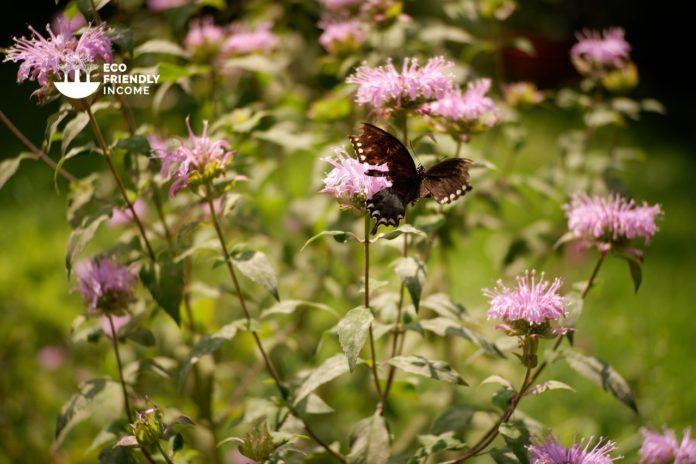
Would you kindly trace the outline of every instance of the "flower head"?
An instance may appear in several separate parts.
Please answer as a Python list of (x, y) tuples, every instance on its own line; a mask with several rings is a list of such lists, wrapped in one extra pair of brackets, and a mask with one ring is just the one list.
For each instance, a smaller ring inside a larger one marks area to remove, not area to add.
[(169, 190), (169, 196), (173, 197), (177, 192), (194, 181), (206, 181), (218, 176), (222, 173), (227, 164), (231, 161), (233, 154), (227, 141), (219, 139), (213, 139), (208, 136), (208, 121), (203, 121), (203, 134), (199, 137), (192, 132), (188, 116), (186, 122), (189, 134), (188, 143), (179, 140), (179, 146), (170, 150), (155, 150), (155, 154), (163, 161), (160, 175), (164, 178), (174, 180)]
[(517, 284), (516, 288), (509, 288), (504, 285), (502, 280), (498, 280), (496, 289), (486, 289), (482, 292), (490, 299), (490, 307), (487, 313), (488, 319), (499, 318), (507, 322), (514, 322), (518, 321), (533, 325), (540, 325), (552, 320), (557, 320), (566, 316), (566, 301), (557, 293), (562, 283), (561, 279), (557, 278), (550, 284), (544, 280), (544, 272), (537, 282), (536, 271), (532, 270), (532, 272), (526, 271), (524, 276), (518, 276), (516, 280)]
[(388, 170), (386, 165), (373, 166), (366, 163), (362, 163), (351, 157), (344, 151), (338, 148), (334, 148), (334, 158), (322, 158), (335, 167), (323, 178), (324, 187), (321, 192), (330, 193), (345, 205), (372, 198), (373, 195), (382, 190), (391, 186), (391, 182), (386, 177), (372, 176), (365, 174), (369, 170), (374, 170), (386, 172)]
[(188, 31), (183, 43), (187, 51), (196, 56), (204, 58), (215, 56), (219, 50), (225, 36), (223, 28), (215, 24), (211, 17), (207, 17), (202, 19), (194, 19), (191, 23)]
[(593, 436), (588, 439), (582, 438), (579, 443), (574, 442), (570, 448), (564, 448), (557, 438), (550, 436), (544, 441), (534, 443), (528, 447), (530, 454), (530, 464), (610, 464), (620, 457), (613, 457), (609, 455), (616, 449), (614, 442), (609, 440), (603, 441), (601, 437), (595, 445), (591, 447), (594, 440)]
[(363, 64), (352, 75), (347, 78), (346, 82), (359, 85), (355, 100), (359, 105), (371, 105), (377, 112), (384, 113), (412, 104), (418, 104), (444, 97), (453, 87), (452, 79), (453, 75), (448, 71), (453, 67), (453, 63), (446, 60), (442, 57), (436, 57), (428, 60), (425, 66), (420, 67), (416, 58), (405, 58), (400, 73), (389, 58), (386, 65), (373, 68)]
[(255, 53), (269, 53), (277, 46), (278, 38), (271, 32), (271, 23), (265, 23), (259, 24), (254, 30), (246, 25), (239, 23), (229, 25), (227, 38), (223, 44), (222, 49), (223, 54), (227, 56), (241, 55)]
[(462, 93), (460, 89), (453, 89), (435, 101), (428, 103), (419, 109), (419, 112), (428, 116), (437, 118), (442, 125), (441, 129), (445, 130), (449, 128), (459, 132), (465, 132), (480, 131), (493, 126), (498, 121), (499, 117), (495, 104), (486, 94), (490, 89), (491, 83), (490, 79), (481, 79), (468, 84), (466, 93)]
[(124, 314), (129, 304), (135, 300), (134, 289), (137, 280), (134, 274), (125, 267), (119, 265), (107, 258), (103, 258), (81, 263), (76, 267), (76, 273), (78, 280), (78, 288), (88, 305), (90, 311), (100, 310), (107, 313)]
[(69, 17), (65, 11), (55, 16), (51, 24), (52, 29), (58, 31), (67, 31), (67, 34), (72, 34), (83, 27), (87, 26), (87, 22), (83, 15), (79, 12), (76, 12), (73, 16)]
[(324, 31), (319, 39), (320, 44), (328, 51), (332, 53), (341, 53), (355, 50), (363, 43), (366, 37), (366, 28), (364, 23), (356, 19), (342, 21), (322, 21), (319, 25)]
[(670, 429), (665, 429), (663, 434), (651, 431), (647, 429), (643, 428), (641, 432), (643, 436), (643, 443), (640, 449), (640, 455), (641, 463), (648, 464), (692, 464), (696, 463), (696, 441), (691, 439), (691, 430), (688, 428), (684, 430), (682, 441), (678, 443), (674, 430)]
[(633, 200), (629, 200), (617, 195), (611, 195), (607, 197), (589, 196), (583, 193), (577, 193), (572, 196), (570, 203), (564, 206), (568, 220), (568, 226), (573, 235), (579, 238), (597, 239), (605, 241), (616, 241), (620, 239), (632, 239), (641, 236), (647, 245), (657, 230), (656, 219), (663, 214), (660, 205), (651, 206), (644, 202), (641, 206), (637, 206)]
[(111, 42), (109, 38), (104, 24), (94, 27), (88, 27), (79, 39), (73, 36), (66, 24), (60, 23), (56, 33), (47, 25), (48, 38), (44, 37), (36, 29), (29, 27), (33, 35), (29, 38), (14, 38), (15, 44), (8, 50), (4, 61), (21, 62), (17, 77), (18, 83), (27, 80), (37, 80), (39, 84), (43, 86), (48, 83), (50, 79), (58, 79), (62, 77), (63, 73), (76, 70), (88, 72), (90, 65), (96, 62), (110, 62), (112, 58)]
[(612, 28), (606, 30), (601, 33), (597, 31), (586, 30), (581, 33), (577, 34), (578, 41), (572, 48), (570, 53), (573, 62), (581, 73), (585, 74), (593, 69), (600, 68), (621, 68), (629, 59), (629, 55), (631, 48), (624, 38), (625, 33), (622, 28)]
[(163, 12), (170, 9), (181, 7), (187, 5), (192, 2), (189, 0), (148, 0), (147, 4), (149, 9), (154, 12)]

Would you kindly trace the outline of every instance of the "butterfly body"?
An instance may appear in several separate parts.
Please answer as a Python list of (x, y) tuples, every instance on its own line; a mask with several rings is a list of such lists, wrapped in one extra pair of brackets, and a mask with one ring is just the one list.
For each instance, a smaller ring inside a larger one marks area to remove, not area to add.
[(433, 198), (441, 204), (450, 203), (471, 190), (468, 171), (472, 163), (471, 160), (459, 158), (447, 159), (426, 170), (421, 166), (416, 165), (406, 147), (397, 139), (387, 132), (371, 124), (363, 123), (360, 134), (350, 139), (359, 161), (371, 165), (387, 165), (387, 171), (367, 170), (366, 175), (388, 177), (392, 185), (376, 194), (365, 203), (371, 217), (377, 221), (371, 233), (375, 234), (379, 224), (397, 226), (405, 214), (406, 205), (415, 203), (419, 198)]

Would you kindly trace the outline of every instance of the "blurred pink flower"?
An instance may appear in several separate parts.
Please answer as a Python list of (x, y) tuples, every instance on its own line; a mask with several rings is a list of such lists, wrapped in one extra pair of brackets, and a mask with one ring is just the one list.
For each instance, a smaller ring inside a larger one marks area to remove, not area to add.
[[(213, 201), (213, 205), (216, 216), (220, 217), (222, 215), (223, 207), (223, 201), (224, 197), (220, 197)], [(201, 205), (204, 217), (208, 218), (208, 219), (212, 216), (209, 204), (205, 202)]]
[[(124, 226), (130, 224), (133, 220), (132, 212), (126, 207), (122, 209), (113, 208), (112, 215), (108, 222), (109, 225), (115, 227)], [(143, 198), (139, 197), (133, 202), (133, 206), (138, 217), (142, 217), (146, 214), (148, 209), (147, 204)]]
[(81, 28), (87, 26), (87, 22), (83, 15), (78, 11), (72, 18), (68, 18), (65, 12), (61, 12), (53, 18), (51, 25), (52, 29), (62, 33), (64, 32), (69, 35), (72, 34)]
[(678, 445), (674, 431), (670, 429), (666, 429), (662, 434), (643, 428), (640, 430), (643, 437), (643, 442), (640, 451), (641, 462), (647, 464), (667, 464), (673, 462)]
[(660, 204), (651, 206), (644, 202), (641, 206), (637, 206), (633, 200), (629, 200), (617, 195), (611, 195), (607, 197), (589, 196), (583, 193), (576, 193), (571, 197), (571, 201), (564, 206), (568, 220), (568, 228), (578, 238), (617, 240), (622, 238), (631, 239), (638, 237), (642, 237), (647, 245), (657, 230), (656, 219), (663, 214)]
[[(130, 321), (132, 317), (128, 314), (120, 316), (112, 316), (112, 319), (117, 338), (121, 329), (127, 325)], [(107, 337), (112, 338), (112, 332), (108, 317), (103, 315), (101, 318), (101, 326), (102, 330)]]
[(483, 294), (490, 299), (490, 307), (487, 313), (487, 319), (499, 318), (506, 322), (525, 321), (531, 324), (541, 324), (551, 320), (557, 320), (566, 316), (566, 304), (564, 300), (557, 292), (563, 281), (557, 277), (551, 284), (544, 280), (544, 272), (538, 280), (536, 280), (536, 271), (525, 271), (524, 277), (516, 277), (517, 288), (507, 288), (501, 280), (497, 280), (497, 289), (484, 289)]
[(615, 451), (616, 447), (614, 442), (609, 440), (603, 441), (601, 437), (592, 448), (593, 437), (581, 439), (579, 443), (574, 442), (570, 448), (564, 448), (557, 438), (550, 436), (545, 441), (533, 443), (528, 447), (530, 454), (530, 464), (610, 464), (621, 457), (613, 457), (609, 454)]
[(31, 26), (29, 28), (32, 33), (32, 38), (14, 38), (15, 44), (7, 50), (4, 61), (21, 62), (17, 77), (18, 83), (27, 80), (37, 80), (40, 85), (45, 85), (50, 78), (59, 79), (63, 77), (62, 73), (75, 70), (86, 72), (90, 64), (98, 62), (112, 62), (111, 42), (107, 34), (106, 26), (102, 24), (97, 27), (88, 27), (78, 40), (62, 24), (56, 34), (47, 24), (48, 39), (43, 36)]
[(60, 367), (65, 361), (67, 357), (67, 352), (63, 347), (56, 345), (50, 345), (42, 348), (38, 353), (38, 362), (45, 370), (54, 370)]
[(599, 67), (606, 66), (622, 67), (625, 62), (628, 61), (631, 48), (624, 38), (625, 33), (622, 28), (610, 28), (601, 33), (598, 31), (587, 30), (577, 34), (578, 42), (571, 48), (571, 57), (575, 60), (579, 60)]
[(366, 37), (366, 25), (359, 20), (355, 19), (341, 21), (322, 21), (319, 25), (324, 31), (319, 39), (320, 44), (328, 51), (332, 53), (338, 53), (355, 50), (363, 43)]
[(225, 33), (222, 27), (216, 25), (211, 17), (206, 17), (202, 19), (195, 19), (191, 21), (188, 32), (183, 42), (186, 50), (195, 55), (203, 55), (207, 56), (214, 55), (218, 52), (225, 37)]
[(499, 117), (495, 104), (490, 98), (485, 96), (490, 89), (491, 85), (490, 79), (481, 79), (468, 84), (467, 90), (463, 95), (459, 88), (452, 89), (440, 98), (423, 106), (419, 111), (423, 114), (438, 117), (448, 121), (470, 125), (479, 123), (486, 127), (491, 127), (498, 121)]
[(227, 32), (227, 37), (222, 47), (222, 53), (227, 56), (240, 55), (254, 53), (269, 53), (277, 46), (278, 38), (271, 32), (271, 23), (262, 23), (253, 28), (241, 23), (236, 23), (229, 26)]
[(192, 131), (188, 116), (186, 122), (189, 133), (188, 143), (179, 140), (179, 147), (166, 150), (155, 150), (155, 154), (159, 157), (162, 162), (161, 174), (163, 178), (173, 180), (169, 190), (169, 196), (173, 197), (178, 191), (187, 186), (192, 175), (211, 178), (219, 175), (233, 157), (233, 153), (228, 142), (221, 139), (211, 139), (208, 135), (208, 121), (203, 121), (203, 132), (201, 137), (196, 136)]
[(148, 0), (147, 4), (149, 9), (154, 12), (162, 12), (174, 8), (181, 7), (187, 5), (192, 2), (189, 0)]
[(323, 178), (324, 187), (320, 192), (330, 193), (344, 205), (348, 205), (354, 200), (358, 199), (362, 200), (370, 198), (379, 191), (391, 186), (391, 182), (386, 177), (370, 176), (365, 173), (369, 170), (376, 170), (385, 172), (388, 170), (386, 165), (374, 166), (359, 161), (351, 157), (344, 151), (338, 148), (334, 148), (334, 157), (321, 158), (335, 167)]
[(79, 263), (76, 267), (76, 273), (78, 280), (78, 288), (88, 305), (88, 311), (100, 310), (116, 314), (123, 314), (131, 302), (135, 301), (134, 288), (137, 282), (135, 275), (125, 267), (118, 265), (108, 258), (103, 258)]
[(390, 57), (387, 61), (386, 65), (373, 68), (364, 63), (350, 76), (346, 79), (346, 83), (359, 84), (355, 100), (359, 105), (370, 105), (375, 109), (382, 112), (401, 107), (409, 103), (421, 103), (444, 97), (453, 87), (453, 75), (449, 70), (455, 65), (441, 57), (436, 57), (428, 60), (425, 66), (420, 67), (416, 58), (405, 58), (400, 73), (394, 66)]

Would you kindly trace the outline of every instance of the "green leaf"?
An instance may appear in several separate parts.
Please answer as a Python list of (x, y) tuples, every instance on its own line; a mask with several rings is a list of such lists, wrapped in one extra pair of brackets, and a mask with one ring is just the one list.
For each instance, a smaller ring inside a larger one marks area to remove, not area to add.
[(101, 224), (110, 217), (110, 213), (102, 211), (88, 216), (83, 220), (81, 225), (72, 231), (68, 241), (65, 259), (65, 263), (68, 274), (70, 276), (76, 255), (80, 253), (92, 238)]
[(638, 413), (637, 405), (629, 386), (622, 376), (606, 363), (594, 357), (583, 355), (571, 349), (565, 349), (562, 354), (569, 366), (586, 378), (611, 394), (625, 404), (635, 412)]
[(340, 344), (345, 354), (348, 362), (351, 373), (355, 367), (360, 353), (366, 341), (370, 327), (374, 318), (369, 308), (363, 307), (359, 307), (349, 311), (343, 319), (338, 323), (337, 330)]
[(657, 100), (653, 99), (645, 99), (641, 101), (641, 107), (643, 111), (650, 112), (654, 112), (660, 114), (666, 114), (665, 108), (663, 104)]
[(353, 233), (345, 231), (333, 230), (323, 231), (315, 235), (305, 242), (304, 246), (300, 249), (300, 253), (311, 243), (321, 237), (326, 236), (332, 236), (336, 241), (340, 243), (344, 243), (350, 238), (360, 241)]
[(399, 258), (396, 263), (395, 270), (405, 285), (410, 295), (417, 313), (418, 312), (422, 288), (425, 278), (425, 265), (420, 259), (413, 257), (406, 257), (404, 258)]
[(302, 413), (313, 414), (326, 414), (334, 412), (334, 409), (332, 408), (319, 397), (318, 395), (311, 393), (302, 401), (297, 405), (297, 409)]
[(335, 310), (328, 306), (323, 304), (309, 301), (295, 300), (284, 300), (275, 304), (261, 313), (261, 319), (276, 315), (288, 315), (292, 314), (299, 309), (318, 309), (330, 313), (338, 318), (338, 314)]
[(633, 280), (635, 293), (637, 293), (640, 287), (642, 280), (642, 269), (641, 265), (632, 260), (627, 260), (628, 265), (632, 280)]
[(189, 371), (202, 357), (215, 351), (228, 341), (232, 340), (240, 329), (245, 328), (247, 323), (246, 319), (240, 319), (224, 326), (213, 334), (202, 337), (192, 348), (186, 360), (181, 368), (179, 378), (179, 386), (181, 387), (185, 381)]
[(136, 457), (136, 451), (131, 447), (113, 445), (114, 447), (107, 447), (101, 450), (99, 457), (99, 464), (139, 464), (140, 461)]
[(140, 45), (134, 50), (134, 54), (136, 57), (143, 54), (164, 54), (173, 55), (185, 58), (188, 58), (188, 53), (176, 43), (167, 40), (157, 39), (152, 39)]
[(61, 146), (61, 150), (63, 154), (67, 153), (70, 144), (84, 129), (89, 123), (89, 115), (85, 112), (80, 112), (64, 126)]
[(562, 382), (553, 380), (549, 380), (533, 387), (525, 392), (525, 396), (534, 395), (540, 394), (546, 391), (561, 389), (569, 390), (574, 392), (574, 389), (568, 385)]
[(388, 232), (383, 232), (376, 235), (370, 242), (375, 242), (380, 239), (392, 240), (402, 235), (406, 235), (408, 234), (420, 236), (426, 238), (427, 234), (421, 230), (420, 230), (409, 224), (403, 224), (398, 228)]
[(466, 316), (466, 309), (460, 304), (454, 302), (446, 293), (434, 293), (436, 294), (431, 294), (421, 300), (421, 306), (433, 311), (441, 316), (463, 320)]
[(163, 62), (158, 63), (158, 70), (157, 72), (160, 76), (160, 82), (162, 83), (179, 81), (181, 79), (187, 78), (197, 74), (199, 70), (196, 66), (190, 66), (184, 67), (173, 63)]
[(420, 324), (422, 328), (443, 337), (447, 335), (452, 335), (460, 337), (472, 342), (484, 349), (487, 353), (504, 358), (504, 354), (496, 347), (494, 343), (488, 341), (470, 329), (450, 319), (443, 317), (437, 317), (437, 318), (421, 320)]
[(29, 152), (22, 152), (17, 156), (13, 158), (4, 160), (5, 161), (0, 162), (0, 190), (4, 186), (7, 181), (14, 175), (17, 170), (19, 166), (21, 161), (25, 159), (30, 159), (35, 158), (33, 154)]
[(421, 356), (413, 355), (415, 356), (398, 356), (387, 361), (389, 364), (406, 372), (418, 375), (459, 385), (468, 385), (454, 369), (447, 363), (443, 361), (433, 360), (429, 360)]
[(231, 258), (234, 265), (247, 277), (258, 284), (264, 287), (278, 302), (280, 299), (277, 286), (277, 278), (274, 270), (270, 262), (264, 253), (246, 248), (239, 248), (231, 250)]
[(462, 437), (457, 434), (454, 431), (450, 430), (441, 434), (435, 435), (420, 435), (418, 439), (422, 446), (417, 450), (415, 454), (406, 464), (418, 464), (427, 462), (427, 457), (439, 452), (446, 451), (456, 451), (466, 449), (466, 444)]
[(307, 396), (322, 385), (332, 380), (349, 371), (349, 367), (347, 359), (344, 354), (337, 354), (332, 357), (327, 359), (319, 366), (311, 371), (311, 372), (297, 391), (294, 401), (294, 405), (298, 404)]
[(448, 431), (465, 429), (470, 426), (473, 416), (476, 411), (473, 407), (465, 405), (456, 405), (449, 408), (436, 419), (432, 427), (432, 433), (436, 435), (442, 434)]
[(527, 447), (530, 443), (530, 434), (523, 422), (519, 421), (514, 421), (512, 422), (501, 424), (498, 429), (501, 435), (504, 439), (508, 447), (519, 460), (521, 464), (529, 464), (529, 453)]
[(153, 332), (147, 329), (139, 327), (136, 327), (132, 329), (127, 331), (125, 338), (133, 341), (134, 342), (147, 347), (151, 347), (155, 345), (156, 341)]
[(390, 438), (385, 419), (378, 411), (374, 415), (359, 422), (351, 434), (351, 450), (347, 458), (348, 464), (385, 464), (388, 462), (390, 453)]
[(73, 395), (70, 399), (62, 408), (56, 422), (55, 438), (54, 443), (59, 446), (71, 428), (83, 420), (89, 417), (90, 409), (93, 404), (99, 405), (102, 400), (107, 400), (110, 398), (119, 398), (121, 394), (119, 383), (107, 379), (92, 379), (82, 384), (80, 388), (80, 392)]
[(519, 459), (515, 456), (513, 452), (507, 449), (494, 448), (490, 450), (490, 455), (496, 464), (520, 464)]
[(139, 135), (136, 135), (123, 139), (118, 140), (115, 147), (123, 149), (130, 153), (139, 154), (149, 154), (151, 150), (150, 145), (146, 137)]
[(224, 63), (224, 68), (238, 68), (253, 72), (257, 72), (269, 74), (273, 74), (279, 72), (283, 65), (282, 61), (276, 60), (272, 60), (268, 57), (260, 55), (247, 55), (249, 56), (237, 57), (228, 59)]
[(143, 267), (140, 272), (140, 276), (141, 280), (159, 306), (179, 325), (180, 323), (180, 307), (183, 296), (184, 276), (183, 262), (176, 262), (173, 258), (171, 252), (167, 250), (160, 254), (156, 263), (150, 263), (147, 267)]

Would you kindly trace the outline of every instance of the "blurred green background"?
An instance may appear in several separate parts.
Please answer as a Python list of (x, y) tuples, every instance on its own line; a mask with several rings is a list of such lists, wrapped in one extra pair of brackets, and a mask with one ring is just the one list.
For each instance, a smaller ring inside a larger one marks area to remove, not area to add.
[[(647, 155), (644, 162), (632, 164), (622, 177), (636, 198), (662, 204), (665, 214), (653, 243), (647, 248), (642, 289), (635, 296), (625, 263), (610, 258), (600, 273), (598, 287), (590, 294), (578, 329), (577, 346), (611, 363), (627, 379), (637, 399), (641, 417), (561, 365), (553, 365), (544, 375), (570, 383), (578, 392), (559, 391), (526, 400), (521, 410), (550, 425), (567, 440), (576, 433), (610, 435), (627, 451), (638, 445), (636, 429), (646, 423), (679, 429), (696, 424), (696, 325), (694, 318), (696, 295), (696, 213), (693, 206), (696, 193), (692, 105), (694, 92), (686, 86), (688, 73), (679, 67), (680, 56), (674, 45), (685, 39), (673, 12), (658, 5), (651, 16), (629, 2), (590, 2), (584, 7), (571, 7), (559, 2), (528, 2), (528, 18), (520, 20), (520, 27), (529, 27), (535, 14), (541, 25), (561, 17), (565, 22), (556, 27), (567, 34), (584, 26), (624, 25), (635, 50), (633, 55), (641, 71), (641, 94), (660, 98), (667, 107), (667, 116), (652, 116), (633, 124), (626, 134), (626, 143), (640, 148)], [(3, 434), (0, 464), (30, 448), (29, 455), (47, 457), (60, 407), (74, 393), (82, 380), (114, 371), (104, 346), (73, 346), (69, 341), (70, 323), (84, 308), (66, 277), (64, 265), (65, 246), (70, 230), (65, 218), (65, 184), (59, 182), (59, 193), (53, 187), (53, 172), (37, 162), (27, 161), (0, 192), (0, 424)], [(459, 237), (446, 261), (455, 298), (472, 308), (480, 308), (484, 301), (480, 288), (491, 287), (501, 271), (495, 266), (486, 231)], [(526, 122), (530, 138), (515, 167), (521, 172), (531, 171), (541, 162), (557, 156), (557, 134), (578, 123), (578, 118), (547, 106), (534, 111)], [(3, 90), (1, 108), (31, 140), (40, 143), (46, 118), (54, 109), (37, 107), (29, 98), (34, 84), (15, 85), (16, 65), (4, 62), (0, 67), (0, 86)], [(2, 45), (8, 45), (11, 35), (23, 35), (26, 23), (39, 27), (51, 16), (54, 2), (29, 13), (14, 11), (4, 18)], [(549, 272), (568, 276), (568, 280), (586, 279), (594, 264), (592, 256), (572, 264), (556, 254), (546, 265)], [(24, 149), (5, 127), (0, 127), (1, 158), (13, 156)], [(308, 185), (304, 162), (287, 168), (287, 184)], [(88, 172), (99, 164), (88, 162), (70, 165), (77, 175)], [(518, 214), (537, 216), (550, 213), (526, 204)], [(86, 366), (100, 365), (99, 359), (106, 359), (103, 372), (88, 372)], [(309, 198), (317, 193), (308, 187), (294, 197)], [(333, 405), (340, 410), (340, 399), (334, 398)], [(281, 204), (280, 215), (288, 211)]]

